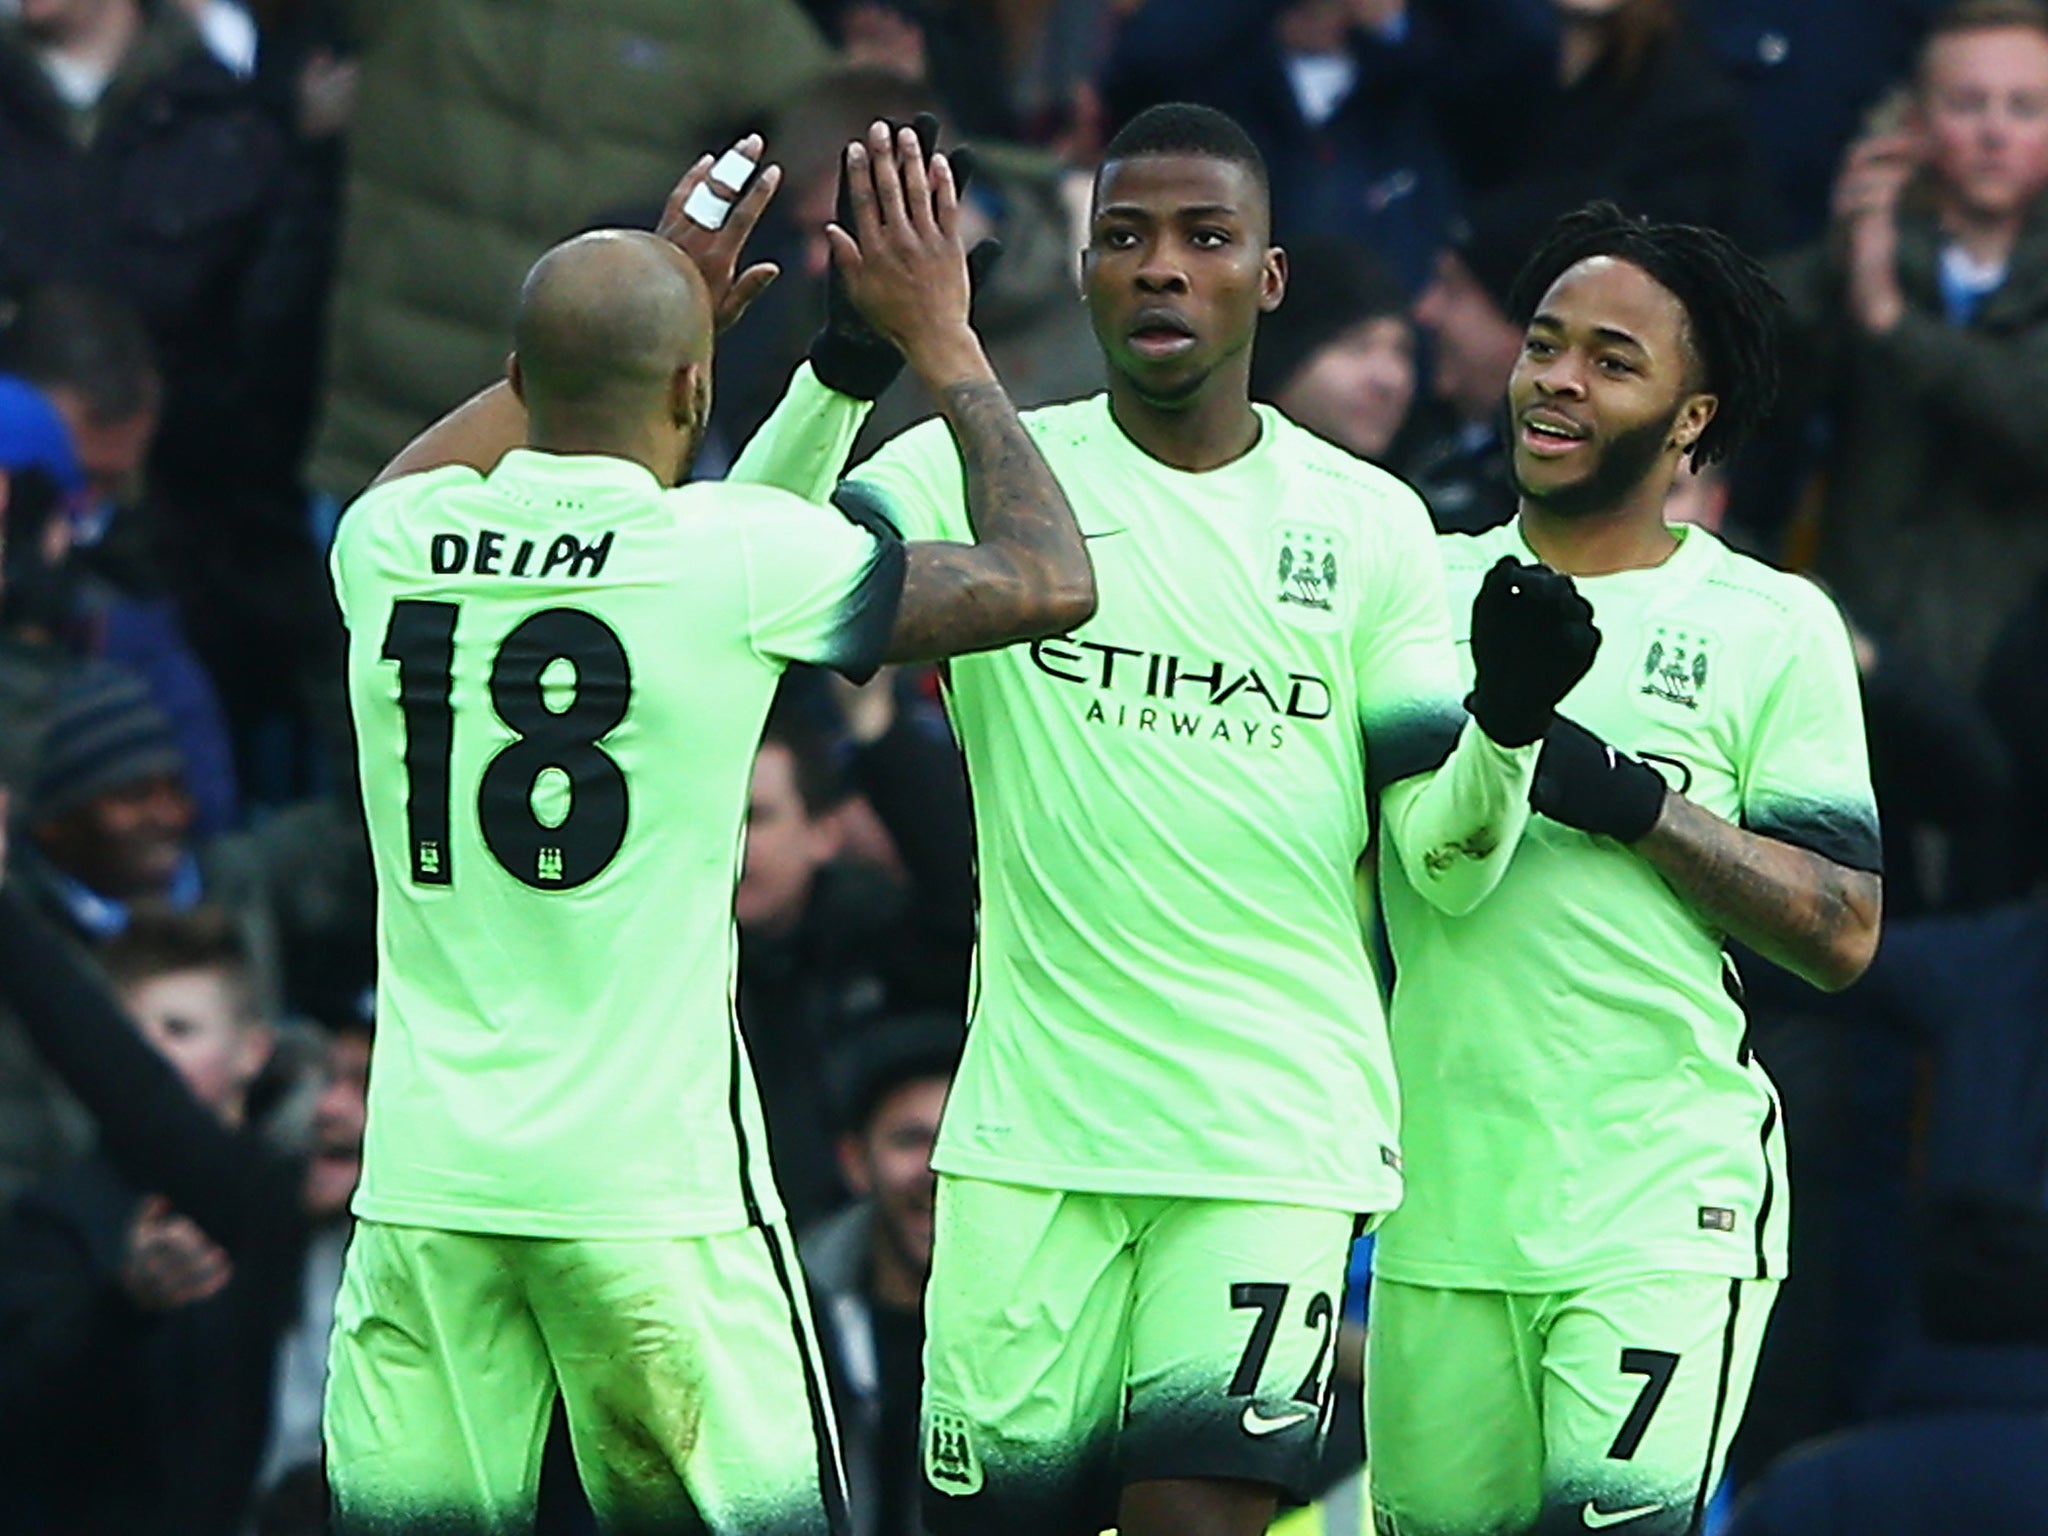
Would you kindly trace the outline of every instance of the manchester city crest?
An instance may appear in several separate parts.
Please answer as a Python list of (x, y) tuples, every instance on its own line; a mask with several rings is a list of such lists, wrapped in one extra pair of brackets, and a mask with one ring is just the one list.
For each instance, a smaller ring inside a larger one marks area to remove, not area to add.
[(1326, 613), (1331, 612), (1339, 583), (1338, 536), (1332, 529), (1286, 525), (1277, 531), (1272, 577), (1276, 602)]
[(1643, 657), (1640, 692), (1689, 709), (1698, 709), (1710, 675), (1713, 640), (1705, 634), (1662, 624), (1655, 628)]

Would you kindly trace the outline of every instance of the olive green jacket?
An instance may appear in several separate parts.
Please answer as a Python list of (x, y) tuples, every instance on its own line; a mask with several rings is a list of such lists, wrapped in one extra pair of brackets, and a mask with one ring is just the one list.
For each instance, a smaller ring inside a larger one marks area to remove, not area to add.
[(526, 269), (549, 245), (622, 208), (656, 206), (695, 157), (762, 121), (828, 63), (827, 48), (795, 0), (354, 0), (363, 46), (359, 95), (351, 129), (342, 247), (330, 313), (324, 414), (308, 474), (313, 486), (345, 497), (357, 491), (421, 428), (502, 373), (513, 306)]
[(1843, 282), (1824, 248), (1788, 256), (1773, 272), (1790, 299), (1796, 323), (1785, 379), (1794, 400), (1821, 404), (1833, 426), (1826, 460), (1819, 567), (1856, 619), (1899, 643), (1958, 688), (1973, 691), (1995, 636), (2048, 568), (2048, 195), (2037, 203), (2013, 255), (2008, 276), (1966, 326), (1946, 319), (1938, 285), (1940, 236), (1931, 214), (1905, 212), (1900, 219), (1898, 270), (1909, 312), (1889, 335), (1869, 337), (1845, 314)]

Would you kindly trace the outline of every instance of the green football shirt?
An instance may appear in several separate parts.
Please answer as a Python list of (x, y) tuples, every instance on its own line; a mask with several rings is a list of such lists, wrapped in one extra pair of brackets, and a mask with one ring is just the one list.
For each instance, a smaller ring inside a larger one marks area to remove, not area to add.
[(779, 1217), (755, 1093), (731, 1006), (735, 939), (731, 908), (754, 754), (774, 686), (792, 659), (870, 672), (883, 653), (903, 575), (903, 551), (828, 510), (768, 488), (709, 484), (670, 489), (625, 460), (516, 451), (487, 477), (459, 467), (406, 476), (365, 493), (342, 520), (331, 563), (349, 634), (348, 677), (380, 902), (377, 1034), (359, 1215), (391, 1223), (520, 1235), (621, 1239), (705, 1234)]
[[(1379, 1272), (1410, 1284), (1550, 1291), (1625, 1272), (1679, 1271), (1764, 1278), (1784, 1275), (1788, 1216), (1779, 1103), (1763, 1067), (1753, 1058), (1723, 937), (1630, 848), (1535, 816), (1499, 885), (1476, 911), (1448, 921), (1391, 880), (1382, 888), (1396, 971), (1391, 1024), (1403, 1095), (1409, 1199), (1385, 1227), (1375, 1259)], [(1603, 739), (1650, 762), (1675, 788), (1712, 813), (1863, 870), (1879, 868), (1878, 836), (1851, 644), (1833, 603), (1814, 585), (1732, 552), (1705, 530), (1683, 529), (1678, 550), (1659, 567), (1577, 580), (1604, 636), (1597, 662), (1560, 708)], [(1501, 554), (1533, 559), (1515, 523), (1482, 535), (1440, 540), (1456, 613)]]
[[(1399, 1200), (1396, 1099), (1377, 987), (1358, 923), (1357, 871), (1380, 787), (1387, 835), (1439, 902), (1465, 905), (1483, 895), (1521, 828), (1535, 752), (1507, 753), (1464, 726), (1440, 568), (1424, 508), (1402, 484), (1261, 407), (1258, 444), (1234, 463), (1198, 475), (1169, 468), (1130, 443), (1101, 396), (1024, 414), (1087, 536), (1100, 594), (1097, 616), (1070, 635), (953, 660), (948, 695), (973, 787), (982, 904), (969, 1038), (933, 1161), (945, 1172), (1075, 1191), (1249, 1199), (1378, 1212)], [(961, 461), (947, 427), (934, 420), (900, 435), (852, 475), (839, 493), (917, 539), (968, 539)]]

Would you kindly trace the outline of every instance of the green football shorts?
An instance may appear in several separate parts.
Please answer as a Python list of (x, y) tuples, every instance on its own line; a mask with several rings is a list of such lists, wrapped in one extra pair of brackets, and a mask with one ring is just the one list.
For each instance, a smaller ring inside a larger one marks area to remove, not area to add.
[(1686, 1536), (1697, 1531), (1743, 1411), (1778, 1282), (1686, 1274), (1616, 1279), (1560, 1294), (1525, 1294), (1423, 1287), (1374, 1278), (1367, 1369), (1367, 1443), (1372, 1498), (1380, 1536), (1521, 1536), (1614, 1531), (1619, 1536)]
[(1355, 1219), (1341, 1211), (1218, 1200), (1073, 1193), (942, 1175), (938, 1188), (933, 1269), (927, 1293), (923, 1427), (926, 1525), (938, 1536), (1089, 1536), (1114, 1523), (1118, 1490), (1128, 1482), (1214, 1477), (1267, 1483), (1298, 1496), (1312, 1477), (1323, 1433), (1336, 1322)]
[(361, 1221), (350, 1243), (332, 1336), (324, 1427), (338, 1536), (510, 1536), (532, 1530), (543, 1440), (558, 1390), (562, 1396), (580, 1477), (607, 1536), (699, 1531), (718, 1536), (837, 1536), (846, 1529), (843, 1478), (808, 1304), (786, 1233), (773, 1226), (702, 1237), (638, 1241), (563, 1240), (460, 1233)]

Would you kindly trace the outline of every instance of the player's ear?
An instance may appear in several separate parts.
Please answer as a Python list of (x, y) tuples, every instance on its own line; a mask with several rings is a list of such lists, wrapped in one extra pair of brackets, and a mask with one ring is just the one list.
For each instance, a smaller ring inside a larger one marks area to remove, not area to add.
[(1708, 393), (1697, 393), (1688, 397), (1682, 405), (1675, 421), (1670, 445), (1682, 452), (1690, 451), (1707, 429), (1718, 409), (1718, 396)]
[(677, 427), (694, 433), (701, 432), (708, 422), (711, 406), (711, 380), (709, 367), (701, 361), (691, 360), (678, 367), (672, 376), (670, 390), (671, 419)]
[(1271, 313), (1279, 307), (1284, 298), (1288, 279), (1288, 265), (1286, 253), (1280, 246), (1270, 246), (1264, 254), (1259, 307), (1262, 313)]
[(523, 375), (517, 351), (508, 354), (505, 363), (505, 374), (508, 385), (514, 396), (524, 404), (525, 400), (523, 382)]

